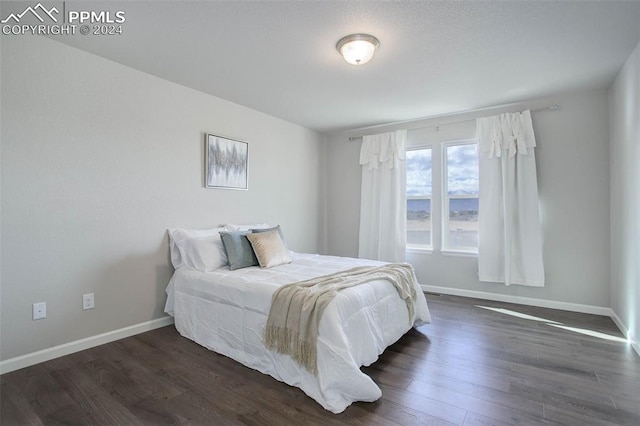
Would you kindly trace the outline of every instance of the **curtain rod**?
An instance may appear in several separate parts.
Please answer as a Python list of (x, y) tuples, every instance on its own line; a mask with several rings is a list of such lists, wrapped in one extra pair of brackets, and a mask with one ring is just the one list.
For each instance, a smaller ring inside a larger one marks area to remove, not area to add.
[[(438, 125), (434, 125), (420, 126), (408, 129), (409, 130), (424, 129), (433, 127), (438, 128), (441, 126), (456, 124), (474, 121), (477, 119), (475, 118), (473, 119), (468, 119), (462, 120), (443, 123)], [(548, 111), (546, 110), (555, 111), (559, 109), (558, 104), (554, 104), (549, 106), (532, 109), (530, 110), (531, 112)], [(347, 139), (352, 142), (353, 140), (363, 138), (363, 134), (359, 136), (352, 136)], [(394, 125), (392, 123), (388, 125)]]

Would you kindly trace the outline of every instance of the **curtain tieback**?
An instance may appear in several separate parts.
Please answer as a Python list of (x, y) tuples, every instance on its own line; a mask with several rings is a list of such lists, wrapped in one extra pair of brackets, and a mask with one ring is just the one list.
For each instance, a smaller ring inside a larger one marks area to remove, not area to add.
[(496, 158), (500, 158), (502, 154), (502, 142), (495, 128), (494, 129), (494, 134), (489, 147), (488, 158), (491, 159)]
[(514, 136), (509, 140), (509, 144), (507, 148), (508, 152), (508, 157), (513, 158), (516, 154), (523, 155), (527, 155), (528, 151), (525, 141), (523, 137)]
[(523, 155), (527, 155), (528, 151), (525, 139), (521, 134), (516, 137), (516, 141), (518, 154)]
[(513, 125), (514, 129), (513, 130), (513, 134), (514, 144), (516, 145), (517, 153), (521, 155), (527, 155), (528, 151), (525, 136), (523, 132), (522, 124), (522, 120), (514, 120)]

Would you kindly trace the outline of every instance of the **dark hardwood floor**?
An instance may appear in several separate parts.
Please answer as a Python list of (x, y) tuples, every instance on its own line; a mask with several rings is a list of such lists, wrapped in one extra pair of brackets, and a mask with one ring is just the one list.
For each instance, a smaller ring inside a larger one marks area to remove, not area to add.
[[(549, 424), (580, 425), (640, 425), (640, 358), (627, 343), (583, 334), (549, 325), (551, 321), (620, 338), (621, 334), (609, 318), (519, 305), (429, 294), (427, 298), (434, 323), (413, 330), (387, 349), (377, 362), (363, 370), (379, 384), (383, 392), (382, 399), (373, 403), (355, 403), (339, 416), (326, 411), (300, 391), (212, 352), (180, 336), (172, 325), (0, 376), (0, 421), (2, 425), (76, 424), (80, 425), (177, 424), (219, 425), (236, 424), (269, 425), (309, 424), (412, 425), (526, 425)], [(536, 320), (512, 316), (509, 311), (540, 317)], [(510, 310), (505, 313), (484, 309), (476, 305)]]

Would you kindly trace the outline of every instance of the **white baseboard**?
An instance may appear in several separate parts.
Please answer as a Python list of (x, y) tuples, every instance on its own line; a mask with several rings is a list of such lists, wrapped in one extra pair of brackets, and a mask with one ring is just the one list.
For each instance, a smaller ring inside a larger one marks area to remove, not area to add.
[(496, 301), (562, 310), (599, 315), (610, 317), (621, 332), (628, 340), (635, 351), (640, 357), (640, 343), (628, 330), (620, 318), (611, 308), (589, 305), (571, 303), (508, 295), (444, 287), (425, 285), (421, 285), (423, 291), (431, 293), (438, 293), (450, 295)]
[(134, 325), (82, 339), (60, 345), (6, 360), (0, 361), (0, 374), (6, 373), (70, 354), (145, 332), (173, 324), (174, 320), (172, 316), (166, 316), (161, 318)]
[(611, 310), (611, 318), (613, 321), (630, 343), (633, 348), (640, 357), (640, 343), (632, 333), (628, 329), (620, 318), (615, 311)]
[(610, 308), (590, 305), (587, 305), (533, 298), (492, 293), (437, 286), (421, 285), (422, 289), (426, 292), (437, 293), (496, 301), (540, 307), (555, 309), (606, 316), (611, 316), (612, 312)]
[[(6, 373), (107, 343), (166, 326), (174, 323), (173, 317), (168, 316), (120, 329), (78, 340), (39, 351), (6, 360), (0, 362), (0, 374)], [(420, 285), (424, 292), (437, 293), (511, 303), (600, 315), (609, 316), (628, 340), (640, 357), (640, 343), (629, 331), (617, 314), (610, 308), (531, 298), (436, 286)]]

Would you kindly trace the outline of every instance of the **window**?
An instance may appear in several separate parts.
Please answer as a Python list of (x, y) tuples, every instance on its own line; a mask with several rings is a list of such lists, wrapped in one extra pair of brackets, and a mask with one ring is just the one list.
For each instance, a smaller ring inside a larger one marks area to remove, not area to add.
[(443, 144), (444, 171), (443, 188), (443, 249), (447, 250), (470, 251), (477, 252), (478, 243), (479, 178), (478, 163), (478, 146), (476, 142), (454, 142)]
[(458, 140), (449, 142), (440, 142), (429, 145), (411, 146), (407, 148), (406, 158), (407, 176), (406, 194), (407, 202), (407, 249), (433, 249), (448, 252), (477, 253), (478, 243), (479, 179), (478, 161), (478, 146), (476, 140)]
[(409, 148), (406, 154), (407, 182), (406, 190), (407, 198), (407, 246), (414, 248), (432, 248), (431, 217), (432, 179), (432, 147), (419, 147), (417, 148)]

